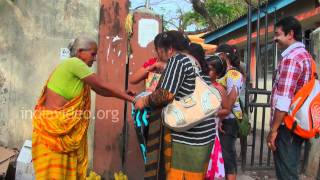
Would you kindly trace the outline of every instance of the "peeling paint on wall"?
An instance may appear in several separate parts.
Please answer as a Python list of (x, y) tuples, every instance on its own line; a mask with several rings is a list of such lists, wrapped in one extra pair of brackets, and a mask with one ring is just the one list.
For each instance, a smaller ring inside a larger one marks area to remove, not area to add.
[(7, 97), (6, 97), (8, 93), (8, 89), (7, 88), (3, 88), (3, 90), (1, 87), (0, 92), (0, 105), (6, 104), (7, 102)]
[(114, 37), (112, 41), (113, 43), (117, 41), (122, 39), (122, 37), (121, 39), (118, 35)]
[[(6, 70), (4, 70), (0, 68), (0, 145), (6, 145), (8, 142), (8, 120), (9, 102), (8, 104), (9, 98), (8, 81), (6, 75)], [(6, 67), (8, 63), (8, 61), (6, 61), (6, 58), (2, 58), (0, 62), (0, 67)]]
[(2, 89), (2, 87), (3, 87), (6, 80), (4, 76), (4, 74), (0, 69), (0, 89)]

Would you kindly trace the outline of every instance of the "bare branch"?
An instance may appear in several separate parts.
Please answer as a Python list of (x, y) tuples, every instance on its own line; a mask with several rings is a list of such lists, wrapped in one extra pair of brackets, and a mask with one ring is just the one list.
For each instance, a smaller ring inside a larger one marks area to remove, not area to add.
[(179, 27), (177, 26), (178, 25), (170, 21), (164, 20), (163, 19), (164, 23), (165, 23), (169, 24), (173, 26), (177, 29), (179, 29)]
[(212, 29), (212, 30), (217, 28), (218, 27), (216, 23), (215, 24), (213, 20), (210, 16), (208, 12), (205, 7), (205, 4), (199, 0), (190, 0), (191, 4), (192, 2), (193, 8), (194, 10), (206, 19), (206, 20), (209, 25), (210, 29)]

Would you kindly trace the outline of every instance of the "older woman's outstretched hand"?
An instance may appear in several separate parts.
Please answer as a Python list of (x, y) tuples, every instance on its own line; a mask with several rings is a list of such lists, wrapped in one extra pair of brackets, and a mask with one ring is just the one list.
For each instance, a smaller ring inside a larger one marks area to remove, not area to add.
[(146, 95), (145, 97), (141, 97), (137, 99), (136, 100), (134, 103), (135, 109), (144, 109), (145, 108), (147, 104), (146, 105), (147, 97)]
[(136, 96), (137, 93), (136, 92), (131, 90), (127, 90), (126, 93), (130, 96)]

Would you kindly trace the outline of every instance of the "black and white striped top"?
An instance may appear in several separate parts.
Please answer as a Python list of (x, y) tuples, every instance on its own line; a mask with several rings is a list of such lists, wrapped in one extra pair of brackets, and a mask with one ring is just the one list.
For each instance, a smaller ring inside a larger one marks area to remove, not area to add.
[[(167, 90), (175, 95), (175, 99), (178, 100), (184, 96), (192, 94), (195, 88), (195, 79), (196, 75), (195, 70), (190, 59), (185, 55), (178, 53), (169, 59), (166, 68), (163, 73), (160, 84), (160, 88)], [(213, 141), (215, 136), (216, 126), (215, 119), (216, 118), (212, 117), (205, 120), (199, 124), (185, 132), (178, 132), (172, 131), (172, 141), (189, 145), (205, 145)], [(207, 75), (200, 71), (199, 75), (200, 74), (207, 84), (211, 84), (210, 79)]]

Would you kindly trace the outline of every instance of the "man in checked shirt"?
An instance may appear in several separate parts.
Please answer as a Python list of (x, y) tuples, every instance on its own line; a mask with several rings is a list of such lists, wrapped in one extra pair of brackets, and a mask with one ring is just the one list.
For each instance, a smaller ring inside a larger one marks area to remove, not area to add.
[(275, 31), (274, 40), (282, 51), (282, 59), (279, 63), (274, 77), (271, 100), (271, 112), (270, 131), (267, 138), (268, 147), (273, 151), (277, 178), (281, 180), (298, 180), (298, 169), (300, 158), (300, 151), (304, 139), (293, 133), (283, 124), (283, 120), (287, 113), (292, 100), (296, 92), (311, 79), (311, 64), (312, 58), (305, 48), (305, 46), (302, 42), (302, 30), (301, 25), (298, 20), (293, 17), (286, 17), (277, 22), (275, 26), (276, 27)]

